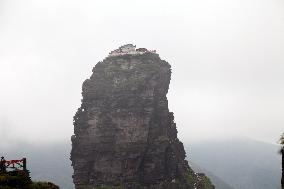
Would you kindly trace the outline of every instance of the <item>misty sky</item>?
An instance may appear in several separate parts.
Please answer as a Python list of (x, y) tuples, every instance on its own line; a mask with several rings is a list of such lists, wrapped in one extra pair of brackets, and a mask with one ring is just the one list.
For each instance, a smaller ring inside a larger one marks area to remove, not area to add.
[(229, 137), (236, 135), (247, 136), (256, 139), (276, 143), (284, 128), (284, 0), (144, 0), (92, 0), (88, 1), (60, 0), (17, 0), (0, 0), (0, 142), (15, 142), (21, 141), (42, 142), (69, 140), (73, 132), (72, 118), (80, 104), (82, 82), (90, 76), (92, 68), (97, 62), (103, 60), (109, 52), (126, 43), (132, 43), (140, 47), (157, 50), (161, 58), (172, 64), (172, 78), (168, 95), (170, 110), (174, 112), (181, 141), (200, 140)]

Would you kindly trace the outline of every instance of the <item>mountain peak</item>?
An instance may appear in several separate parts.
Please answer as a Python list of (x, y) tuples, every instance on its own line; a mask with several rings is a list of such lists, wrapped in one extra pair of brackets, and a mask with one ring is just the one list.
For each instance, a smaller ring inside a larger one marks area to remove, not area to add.
[(156, 50), (149, 50), (145, 48), (140, 48), (136, 49), (136, 45), (131, 44), (127, 44), (122, 46), (121, 46), (117, 49), (114, 50), (109, 53), (109, 56), (113, 57), (116, 56), (120, 56), (128, 54), (135, 55), (137, 55), (147, 53), (156, 53)]
[(167, 94), (171, 77), (171, 65), (146, 49), (137, 49), (133, 44), (127, 44), (112, 52), (112, 57), (98, 63), (93, 70), (92, 76), (83, 83), (83, 97), (81, 106), (74, 117), (74, 134), (72, 138), (72, 146), (71, 159), (74, 170), (73, 180), (77, 189), (91, 188), (104, 186), (111, 187), (120, 187), (126, 189), (170, 189), (174, 188), (185, 189), (210, 189), (214, 187), (207, 188), (201, 182), (205, 177), (194, 173), (187, 163), (183, 145), (177, 137), (177, 131), (173, 113), (169, 112)]

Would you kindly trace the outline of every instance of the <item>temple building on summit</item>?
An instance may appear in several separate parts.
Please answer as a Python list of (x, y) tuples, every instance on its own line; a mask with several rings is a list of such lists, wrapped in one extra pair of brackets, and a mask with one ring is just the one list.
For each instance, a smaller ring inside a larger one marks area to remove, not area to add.
[(146, 52), (155, 53), (157, 52), (154, 50), (148, 50), (145, 48), (140, 48), (136, 49), (136, 46), (132, 44), (127, 44), (125, 45), (124, 45), (115, 50), (114, 50), (109, 53), (109, 56), (120, 56), (128, 54), (134, 55), (148, 53)]

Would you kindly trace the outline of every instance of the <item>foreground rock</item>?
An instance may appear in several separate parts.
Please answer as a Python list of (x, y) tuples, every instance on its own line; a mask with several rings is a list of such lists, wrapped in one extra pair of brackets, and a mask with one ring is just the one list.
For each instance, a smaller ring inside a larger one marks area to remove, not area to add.
[[(115, 188), (136, 189), (140, 188), (151, 189), (191, 189), (196, 188), (205, 189), (203, 179), (191, 170), (185, 158), (185, 153), (183, 145), (178, 139), (173, 113), (168, 111), (168, 103), (166, 95), (168, 91), (171, 75), (170, 65), (165, 61), (160, 59), (158, 54), (153, 51), (148, 51), (144, 49), (136, 51), (134, 46), (128, 45), (117, 50), (103, 61), (95, 65), (92, 76), (83, 83), (82, 102), (81, 106), (74, 117), (74, 134), (72, 138), (72, 147), (71, 158), (74, 171), (73, 180), (77, 189), (94, 188)], [(210, 185), (206, 184), (208, 189), (214, 187)]]

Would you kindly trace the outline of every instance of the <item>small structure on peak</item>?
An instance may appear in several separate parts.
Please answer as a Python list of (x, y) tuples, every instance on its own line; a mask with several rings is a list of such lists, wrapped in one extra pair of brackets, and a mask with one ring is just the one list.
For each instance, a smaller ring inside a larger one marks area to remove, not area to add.
[(143, 54), (148, 52), (152, 53), (156, 53), (156, 51), (154, 50), (148, 50), (145, 48), (140, 48), (136, 49), (136, 46), (132, 44), (127, 44), (125, 45), (124, 45), (115, 50), (111, 51), (109, 54), (109, 56), (113, 57), (116, 56), (120, 56), (128, 54), (134, 55)]
[(135, 50), (138, 52), (147, 52), (149, 51), (145, 48), (139, 48)]
[(136, 50), (136, 46), (132, 44), (127, 44), (125, 45), (124, 45), (119, 48), (122, 53), (129, 53), (137, 51)]

